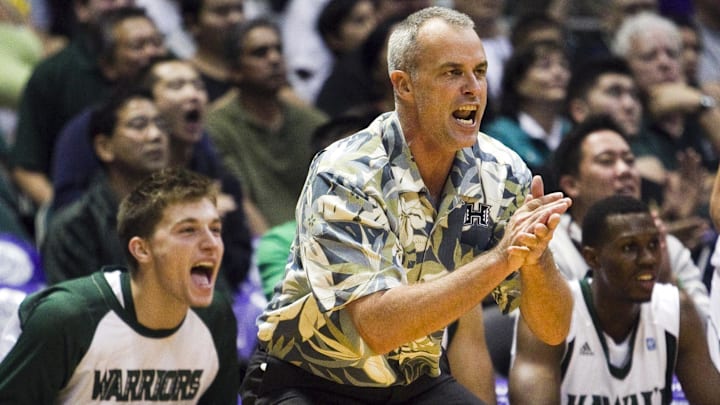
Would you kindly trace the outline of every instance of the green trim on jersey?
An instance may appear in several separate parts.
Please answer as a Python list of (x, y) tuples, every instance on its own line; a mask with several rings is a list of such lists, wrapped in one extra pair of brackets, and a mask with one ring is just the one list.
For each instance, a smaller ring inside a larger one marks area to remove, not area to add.
[(104, 401), (137, 403), (144, 402), (228, 404), (236, 403), (240, 376), (237, 359), (235, 318), (228, 300), (216, 292), (212, 304), (206, 308), (190, 310), (182, 323), (173, 329), (151, 330), (141, 325), (136, 318), (130, 290), (130, 276), (124, 269), (108, 268), (88, 276), (61, 283), (27, 297), (20, 306), (17, 319), (20, 333), (15, 344), (0, 365), (0, 403), (26, 404), (87, 403)]
[(619, 379), (624, 379), (628, 375), (632, 368), (634, 347), (636, 342), (636, 336), (639, 323), (639, 319), (633, 326), (629, 340), (629, 345), (628, 349), (629, 357), (623, 367), (617, 367), (610, 362), (610, 355), (608, 345), (596, 311), (592, 299), (592, 292), (587, 278), (579, 280), (579, 282), (585, 303), (592, 319), (595, 330), (603, 349), (609, 370), (612, 376)]

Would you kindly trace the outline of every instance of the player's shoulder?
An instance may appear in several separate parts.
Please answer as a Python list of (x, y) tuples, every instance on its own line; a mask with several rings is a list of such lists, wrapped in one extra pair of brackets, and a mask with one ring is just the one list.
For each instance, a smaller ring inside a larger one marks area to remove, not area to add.
[(49, 333), (62, 329), (91, 326), (105, 313), (110, 310), (106, 304), (103, 295), (92, 276), (88, 276), (64, 282), (54, 286), (47, 287), (30, 295), (21, 303), (18, 314), (23, 328), (29, 325), (34, 328), (46, 329)]

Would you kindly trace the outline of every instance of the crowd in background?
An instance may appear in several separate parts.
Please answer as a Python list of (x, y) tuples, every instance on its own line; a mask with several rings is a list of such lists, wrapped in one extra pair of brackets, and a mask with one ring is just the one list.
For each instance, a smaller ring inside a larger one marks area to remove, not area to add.
[[(709, 200), (720, 156), (720, 6), (716, 0), (321, 0), (0, 0), (0, 286), (0, 323), (27, 293), (125, 260), (114, 231), (118, 202), (145, 176), (164, 167), (186, 167), (215, 179), (222, 186), (218, 205), (225, 222), (221, 291), (232, 298), (238, 321), (238, 352), (247, 357), (256, 332), (254, 320), (283, 272), (295, 230), (295, 208), (313, 155), (330, 143), (363, 128), (394, 105), (385, 56), (387, 37), (396, 23), (415, 10), (432, 5), (455, 8), (473, 18), (488, 61), (487, 80), (488, 102), (480, 130), (515, 150), (534, 173), (542, 174), (549, 190), (561, 190), (576, 201), (561, 226), (563, 235), (552, 247), (561, 271), (568, 279), (583, 278), (586, 267), (576, 261), (579, 229), (587, 208), (602, 197), (627, 193), (648, 203), (668, 237), (667, 281), (684, 287), (702, 315), (707, 316), (717, 230), (710, 219)], [(131, 142), (122, 139), (120, 107), (112, 104), (127, 88), (142, 89), (153, 98), (157, 127)], [(593, 154), (591, 145), (562, 142), (579, 124), (596, 115), (608, 115), (617, 127), (620, 158), (603, 153), (585, 162), (581, 154)], [(489, 302), (486, 319), (489, 346), (498, 374), (508, 376), (509, 354), (506, 316), (495, 316)]]

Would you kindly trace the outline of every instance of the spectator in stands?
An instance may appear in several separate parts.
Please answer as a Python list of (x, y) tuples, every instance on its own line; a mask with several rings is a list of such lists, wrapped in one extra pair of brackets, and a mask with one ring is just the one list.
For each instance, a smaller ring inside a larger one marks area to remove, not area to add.
[(664, 221), (669, 232), (679, 237), (686, 246), (694, 251), (701, 243), (701, 239), (708, 230), (708, 222), (703, 213), (702, 194), (706, 191), (702, 182), (703, 170), (699, 157), (691, 150), (677, 152), (678, 170), (672, 171), (664, 170), (662, 161), (641, 143), (647, 129), (642, 124), (642, 115), (643, 107), (640, 98), (640, 93), (630, 68), (622, 58), (614, 57), (602, 57), (588, 60), (577, 66), (568, 86), (568, 115), (576, 124), (593, 115), (608, 114), (628, 136), (628, 140), (635, 156), (635, 166), (638, 170), (642, 180), (642, 199), (653, 207), (658, 207), (660, 216)]
[(209, 101), (214, 101), (228, 91), (232, 86), (229, 77), (230, 66), (228, 62), (227, 51), (228, 35), (245, 19), (244, 6), (244, 0), (180, 0), (184, 25), (191, 34), (194, 40), (196, 51), (190, 59), (204, 81), (208, 95)]
[(354, 115), (377, 114), (394, 109), (392, 90), (392, 86), (387, 77), (387, 40), (393, 27), (406, 16), (402, 15), (394, 15), (381, 20), (359, 48), (343, 57), (334, 65), (333, 70), (322, 86), (316, 100), (316, 106), (331, 117), (337, 117), (345, 115)]
[[(135, 75), (153, 58), (165, 52), (163, 41), (154, 24), (139, 8), (122, 8), (111, 11), (104, 9), (106, 2), (77, 0), (75, 4), (77, 17), (87, 27), (80, 32), (65, 49), (45, 60), (36, 67), (24, 90), (19, 107), (17, 133), (12, 155), (13, 176), (19, 187), (26, 194), (39, 206), (47, 204), (52, 200), (52, 188), (49, 177), (50, 161), (56, 137), (65, 123), (84, 108), (107, 97), (113, 85)], [(99, 41), (96, 46), (91, 41)]]
[(51, 285), (67, 279), (89, 275), (105, 264), (125, 265), (125, 256), (121, 241), (114, 231), (117, 225), (116, 218), (119, 202), (148, 175), (167, 166), (169, 155), (168, 125), (163, 121), (150, 92), (130, 91), (117, 94), (93, 113), (90, 126), (95, 153), (102, 163), (103, 171), (96, 176), (90, 187), (79, 200), (59, 212), (50, 222), (49, 229), (41, 251), (47, 280)]
[(630, 196), (614, 196), (598, 201), (588, 209), (582, 225), (582, 253), (592, 271), (592, 278), (571, 281), (574, 300), (573, 319), (567, 339), (560, 345), (550, 346), (535, 337), (521, 314), (517, 323), (516, 346), (509, 382), (511, 403), (519, 404), (628, 403), (672, 403), (673, 376), (677, 375), (686, 399), (693, 404), (714, 404), (720, 395), (720, 373), (712, 366), (705, 338), (705, 320), (682, 289), (670, 284), (661, 284), (662, 236), (647, 205)]
[(673, 170), (677, 167), (676, 152), (691, 148), (702, 157), (705, 167), (709, 170), (715, 170), (720, 149), (720, 107), (713, 97), (686, 83), (682, 68), (681, 49), (682, 44), (680, 34), (674, 23), (663, 17), (650, 13), (643, 13), (626, 19), (614, 37), (613, 52), (626, 59), (633, 73), (644, 100), (646, 126), (651, 130), (647, 132), (648, 136), (642, 140), (653, 153), (660, 158), (666, 169)]
[(289, 103), (280, 98), (280, 90), (286, 85), (286, 73), (280, 37), (277, 27), (269, 20), (262, 18), (247, 21), (234, 33), (235, 55), (233, 62), (233, 75), (237, 88), (218, 101), (208, 114), (207, 127), (227, 169), (239, 179), (247, 199), (245, 205), (251, 218), (251, 229), (254, 235), (259, 236), (268, 228), (294, 218), (295, 207), (307, 172), (307, 162), (311, 159), (310, 138), (314, 130), (327, 120), (325, 115), (314, 109)]
[(562, 47), (554, 42), (540, 42), (516, 50), (506, 64), (503, 76), (502, 97), (498, 117), (482, 127), (483, 131), (504, 143), (520, 155), (533, 172), (541, 173), (548, 158), (571, 125), (564, 115), (564, 106), (568, 81), (570, 77), (569, 63)]
[[(330, 0), (322, 9), (318, 17), (316, 27), (325, 45), (330, 52), (332, 57), (328, 64), (318, 71), (316, 80), (323, 84), (332, 72), (335, 65), (341, 60), (362, 45), (368, 36), (374, 29), (377, 23), (377, 14), (375, 4), (372, 0)], [(311, 101), (314, 105), (316, 101), (314, 97)]]

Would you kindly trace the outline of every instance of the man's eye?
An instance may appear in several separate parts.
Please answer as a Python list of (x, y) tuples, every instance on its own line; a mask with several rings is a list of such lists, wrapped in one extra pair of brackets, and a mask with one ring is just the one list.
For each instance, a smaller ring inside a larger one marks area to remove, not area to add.
[(144, 117), (139, 117), (129, 121), (127, 124), (128, 127), (135, 130), (144, 130), (149, 125), (150, 121), (148, 118)]

